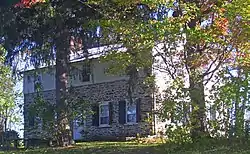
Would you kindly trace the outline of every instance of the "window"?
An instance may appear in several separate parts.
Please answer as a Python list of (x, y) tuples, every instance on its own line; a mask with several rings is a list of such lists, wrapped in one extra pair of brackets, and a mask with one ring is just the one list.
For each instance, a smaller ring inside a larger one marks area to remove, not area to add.
[(136, 123), (137, 119), (136, 121), (136, 104), (134, 102), (130, 103), (127, 101), (126, 102), (126, 123)]
[(41, 75), (38, 75), (34, 77), (35, 81), (34, 79), (34, 90), (37, 91), (35, 90), (40, 90), (41, 88), (41, 82), (42, 80)]
[(132, 124), (137, 123), (141, 121), (141, 112), (140, 108), (141, 110), (140, 103), (140, 98), (136, 98), (138, 99), (133, 99), (131, 103), (129, 100), (123, 100), (119, 101), (119, 123), (122, 124)]
[(109, 75), (109, 69), (107, 68), (105, 68), (104, 67), (103, 72), (105, 75)]
[(82, 69), (79, 73), (79, 81), (84, 82), (90, 81), (90, 73), (91, 75), (90, 70), (90, 64), (88, 63), (85, 64), (84, 63)]
[(27, 82), (30, 83), (31, 82), (31, 78), (29, 74), (27, 77)]
[(99, 125), (102, 126), (109, 125), (109, 104), (110, 103), (106, 102), (99, 105)]
[(73, 68), (70, 73), (70, 77), (72, 81), (73, 79), (75, 81), (77, 79), (78, 71), (76, 68)]

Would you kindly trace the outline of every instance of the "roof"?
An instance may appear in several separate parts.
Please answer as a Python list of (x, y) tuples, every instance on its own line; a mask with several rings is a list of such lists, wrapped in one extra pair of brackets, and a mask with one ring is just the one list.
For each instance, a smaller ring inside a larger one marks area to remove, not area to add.
[[(118, 44), (114, 45), (109, 45), (100, 47), (96, 47), (88, 49), (88, 53), (87, 54), (82, 51), (84, 50), (80, 50), (76, 52), (72, 52), (70, 55), (70, 63), (73, 63), (83, 61), (87, 59), (96, 59), (107, 54), (107, 52), (114, 50), (119, 50), (117, 51), (122, 52), (126, 51), (126, 48), (122, 47), (122, 45)], [(21, 72), (25, 73), (23, 72), (28, 72), (36, 69), (35, 68), (34, 66), (30, 66), (27, 68), (23, 68), (24, 71)], [(49, 67), (45, 64), (41, 66), (37, 69), (44, 69)], [(52, 65), (50, 67), (54, 67), (55, 65), (55, 60)]]

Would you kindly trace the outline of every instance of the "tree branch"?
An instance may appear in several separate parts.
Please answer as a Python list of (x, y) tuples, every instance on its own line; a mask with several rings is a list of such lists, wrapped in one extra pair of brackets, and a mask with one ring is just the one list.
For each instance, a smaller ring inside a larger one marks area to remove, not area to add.
[[(219, 56), (217, 56), (217, 57), (212, 63), (205, 73), (202, 74), (202, 77), (206, 77), (205, 76), (210, 74), (213, 73), (218, 70), (225, 58), (225, 52), (226, 48), (221, 52), (223, 53)], [(211, 68), (214, 63), (215, 65), (215, 63), (218, 59), (219, 61), (220, 62), (216, 65), (215, 69), (214, 69), (211, 71), (209, 71)]]
[[(167, 57), (164, 57), (163, 53), (162, 53), (157, 49), (158, 56), (159, 54), (166, 66), (166, 68), (165, 68), (167, 72), (171, 77), (173, 79), (175, 79), (174, 73), (172, 73), (169, 67), (169, 64), (167, 59), (165, 58)], [(165, 46), (165, 45), (164, 44), (164, 46)], [(176, 71), (175, 70), (175, 72), (176, 72)]]

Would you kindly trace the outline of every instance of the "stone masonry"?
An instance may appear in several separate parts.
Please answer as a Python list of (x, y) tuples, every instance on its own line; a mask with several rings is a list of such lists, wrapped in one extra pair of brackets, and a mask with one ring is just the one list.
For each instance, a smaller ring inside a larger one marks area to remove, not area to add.
[[(140, 105), (141, 113), (140, 111), (141, 121), (135, 124), (130, 125), (126, 124), (119, 124), (119, 101), (124, 100), (128, 98), (128, 92), (127, 94), (128, 85), (127, 80), (121, 80), (117, 81), (107, 82), (101, 83), (97, 83), (85, 85), (84, 86), (74, 87), (74, 89), (82, 98), (91, 102), (92, 103), (96, 103), (106, 101), (112, 102), (113, 111), (112, 116), (112, 122), (110, 126), (106, 127), (92, 126), (92, 115), (87, 116), (86, 123), (83, 133), (83, 140), (106, 140), (113, 139), (117, 137), (129, 137), (134, 136), (138, 133), (141, 135), (151, 135), (153, 127), (152, 122), (147, 122), (148, 115), (151, 115), (153, 110), (153, 102), (152, 93), (144, 89), (149, 89), (143, 86), (137, 86), (133, 95), (133, 97), (142, 99)], [(24, 107), (25, 129), (29, 126), (26, 124), (28, 123), (27, 114), (27, 106), (32, 103), (34, 98), (34, 94), (25, 94), (24, 97), (25, 107)], [(50, 91), (43, 91), (44, 98), (50, 102), (55, 103), (55, 90)], [(26, 129), (25, 130), (26, 137), (28, 133)]]

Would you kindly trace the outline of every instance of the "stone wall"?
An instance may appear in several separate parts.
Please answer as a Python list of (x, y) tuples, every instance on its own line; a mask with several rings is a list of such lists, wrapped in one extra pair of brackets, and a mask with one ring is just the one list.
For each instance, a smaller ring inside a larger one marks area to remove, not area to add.
[[(128, 85), (126, 80), (121, 80), (119, 81), (107, 82), (103, 83), (93, 84), (76, 87), (73, 88), (78, 94), (80, 96), (84, 99), (89, 101), (92, 103), (96, 103), (104, 101), (108, 101), (112, 102), (113, 108), (112, 120), (112, 124), (108, 127), (92, 126), (92, 115), (87, 116), (86, 123), (83, 133), (83, 140), (89, 140), (110, 139), (115, 137), (134, 136), (138, 133), (142, 135), (148, 135), (152, 133), (152, 122), (147, 122), (148, 115), (152, 114), (153, 103), (152, 94), (150, 91), (147, 91), (148, 88), (144, 87), (141, 83), (135, 90), (133, 97), (140, 98), (141, 100), (140, 109), (141, 107), (141, 121), (137, 124), (130, 125), (126, 124), (119, 124), (119, 101), (129, 98), (127, 94)], [(25, 104), (25, 109), (24, 107), (25, 113), (24, 115), (25, 119), (25, 128), (28, 128), (27, 117), (27, 111), (28, 105), (34, 101), (34, 94), (25, 94), (24, 98)], [(51, 91), (47, 91), (43, 92), (44, 98), (52, 103), (55, 103), (55, 90)], [(25, 133), (27, 137), (27, 130)]]

